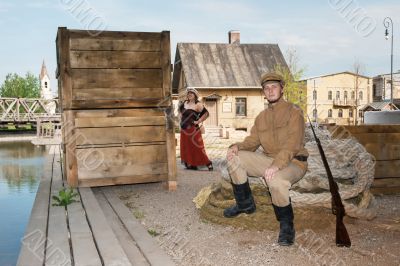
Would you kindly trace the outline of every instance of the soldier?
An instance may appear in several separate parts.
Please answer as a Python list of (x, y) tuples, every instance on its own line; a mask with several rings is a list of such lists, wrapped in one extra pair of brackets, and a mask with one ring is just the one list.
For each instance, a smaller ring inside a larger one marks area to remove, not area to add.
[[(250, 134), (244, 141), (231, 145), (227, 152), (228, 168), (233, 188), (236, 204), (224, 210), (224, 216), (230, 218), (235, 217), (241, 213), (252, 213), (257, 209), (249, 185), (248, 176), (261, 177), (264, 184), (269, 188), (276, 217), (280, 224), (278, 243), (283, 246), (288, 246), (293, 244), (295, 236), (295, 230), (293, 224), (294, 215), (289, 195), (289, 191), (292, 184), (297, 182), (304, 176), (307, 169), (307, 161), (308, 153), (304, 146), (305, 124), (302, 110), (297, 106), (283, 100), (284, 81), (281, 75), (274, 73), (267, 73), (261, 76), (261, 87), (269, 103), (268, 108), (261, 112), (256, 118)], [(255, 152), (260, 145), (264, 150), (263, 154)]]

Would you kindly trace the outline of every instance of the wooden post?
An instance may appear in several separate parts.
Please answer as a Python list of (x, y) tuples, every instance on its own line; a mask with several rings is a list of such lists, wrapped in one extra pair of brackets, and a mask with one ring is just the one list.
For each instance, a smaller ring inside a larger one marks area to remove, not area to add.
[(77, 164), (76, 149), (76, 141), (75, 126), (75, 122), (74, 111), (70, 110), (64, 110), (65, 119), (63, 119), (64, 123), (64, 132), (65, 136), (64, 136), (66, 143), (65, 147), (66, 151), (66, 165), (64, 166), (67, 170), (67, 178), (68, 184), (72, 187), (77, 187), (79, 183), (78, 178)]
[(61, 103), (62, 109), (71, 109), (72, 105), (72, 88), (71, 75), (70, 58), (69, 60), (70, 54), (69, 46), (70, 42), (69, 37), (69, 33), (66, 27), (59, 27), (56, 41), (57, 43), (57, 48), (60, 47), (60, 50), (57, 49), (57, 60), (59, 64), (59, 71), (61, 74), (61, 81), (62, 99)]
[(36, 127), (36, 135), (38, 139), (40, 136), (41, 121), (41, 119), (39, 118), (37, 118)]
[(166, 135), (167, 133), (166, 140), (167, 153), (168, 163), (168, 175), (167, 188), (170, 192), (176, 190), (177, 184), (177, 175), (176, 156), (175, 135), (175, 131), (173, 117), (173, 111), (172, 107), (168, 107), (165, 112), (166, 116)]
[(171, 77), (170, 46), (170, 32), (168, 31), (163, 31), (161, 34), (161, 64), (163, 76), (163, 94), (164, 100), (162, 106), (171, 106), (172, 102), (171, 95)]

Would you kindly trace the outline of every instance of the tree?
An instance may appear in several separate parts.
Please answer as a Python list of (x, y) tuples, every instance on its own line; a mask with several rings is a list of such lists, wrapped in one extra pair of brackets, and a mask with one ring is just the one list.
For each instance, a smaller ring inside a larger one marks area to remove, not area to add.
[(278, 65), (275, 67), (275, 71), (283, 76), (285, 82), (284, 97), (287, 101), (291, 102), (298, 105), (306, 112), (306, 107), (307, 99), (306, 90), (307, 92), (306, 84), (301, 82), (300, 81), (305, 71), (305, 67), (299, 66), (299, 58), (297, 53), (295, 49), (289, 48), (286, 52), (286, 58), (287, 66)]
[(24, 78), (15, 73), (8, 73), (4, 82), (0, 88), (0, 97), (25, 98), (40, 98), (40, 83), (39, 78), (35, 76), (29, 72), (27, 72)]
[[(354, 85), (355, 101), (353, 107), (352, 106), (353, 111), (354, 121), (354, 125), (358, 125), (358, 113), (361, 99), (358, 99), (359, 91), (359, 86), (361, 85), (361, 81), (359, 77), (360, 75), (364, 75), (363, 74), (365, 67), (363, 63), (356, 59), (354, 63), (353, 64), (353, 70), (355, 75), (354, 80)], [(369, 99), (369, 95), (367, 95), (368, 98), (366, 99)], [(368, 89), (367, 92), (369, 93)]]

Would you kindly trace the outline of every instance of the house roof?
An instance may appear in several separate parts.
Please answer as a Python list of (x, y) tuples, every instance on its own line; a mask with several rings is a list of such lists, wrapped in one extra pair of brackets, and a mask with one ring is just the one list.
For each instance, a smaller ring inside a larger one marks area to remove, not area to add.
[(347, 74), (361, 77), (365, 78), (370, 79), (370, 77), (358, 74), (348, 71), (343, 71), (341, 72), (333, 73), (319, 76), (315, 76), (306, 78), (301, 80), (301, 81), (305, 81), (311, 79), (326, 77), (331, 76), (343, 74)]
[[(391, 105), (390, 101), (388, 100), (384, 100), (386, 101), (374, 102), (367, 104), (361, 108), (361, 110), (365, 110), (369, 108), (369, 107), (376, 111), (379, 111), (384, 109), (387, 105)], [(397, 109), (396, 105), (394, 103), (393, 105), (394, 109)]]
[(183, 68), (186, 83), (184, 87), (207, 88), (259, 88), (260, 84), (259, 80), (262, 73), (274, 70), (276, 65), (287, 66), (281, 51), (277, 44), (230, 44), (208, 43), (178, 43), (177, 48), (173, 78), (173, 89), (178, 89), (181, 70)]

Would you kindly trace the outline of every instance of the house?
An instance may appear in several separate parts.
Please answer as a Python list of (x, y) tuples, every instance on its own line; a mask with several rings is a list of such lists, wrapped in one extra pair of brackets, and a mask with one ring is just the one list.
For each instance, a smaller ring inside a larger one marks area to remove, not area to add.
[(240, 44), (240, 31), (232, 31), (228, 32), (229, 43), (177, 43), (173, 75), (173, 92), (180, 95), (188, 88), (194, 88), (198, 90), (206, 107), (211, 115), (205, 122), (206, 126), (221, 126), (239, 129), (247, 129), (251, 127), (257, 114), (265, 108), (265, 100), (260, 84), (260, 76), (267, 71), (273, 71), (278, 64), (287, 69), (287, 65), (278, 44)]
[[(373, 101), (379, 102), (383, 100), (390, 100), (391, 98), (391, 75), (389, 74), (382, 74), (374, 77), (373, 78)], [(393, 74), (393, 99), (400, 99), (400, 70), (394, 73)]]
[(307, 88), (307, 113), (319, 122), (322, 123), (334, 123), (340, 125), (356, 125), (362, 123), (363, 113), (362, 107), (372, 102), (372, 86), (371, 78), (348, 71), (314, 77), (303, 80), (306, 84)]

